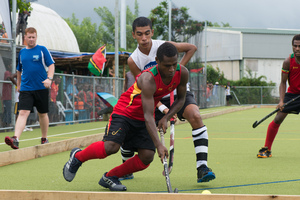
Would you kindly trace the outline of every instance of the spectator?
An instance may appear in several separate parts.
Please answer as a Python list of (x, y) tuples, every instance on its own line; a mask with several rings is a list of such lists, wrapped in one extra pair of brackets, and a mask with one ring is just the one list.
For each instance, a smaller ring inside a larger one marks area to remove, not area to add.
[(77, 78), (72, 79), (75, 80), (74, 81), (74, 85), (72, 80), (71, 81), (67, 87), (67, 90), (66, 91), (68, 96), (71, 101), (72, 101), (73, 99), (73, 95), (75, 99), (74, 100), (74, 101), (77, 101), (78, 99), (78, 90), (76, 85), (77, 83)]
[[(2, 92), (2, 97), (4, 112), (3, 111), (2, 127), (9, 127), (11, 124), (11, 117), (12, 99), (12, 84), (10, 83), (3, 83)], [(7, 69), (4, 74), (4, 80), (6, 81), (10, 81), (11, 71), (11, 65), (10, 63), (7, 67)]]
[(59, 88), (59, 84), (61, 83), (61, 78), (59, 76), (55, 76), (53, 81), (51, 85), (50, 97), (50, 101), (49, 108), (50, 108), (49, 113), (49, 120), (50, 122), (54, 122), (55, 121), (53, 120), (58, 118), (58, 108), (56, 104), (57, 97)]
[(228, 80), (226, 87), (225, 85), (225, 90), (226, 98), (227, 106), (230, 106), (230, 102), (232, 98), (231, 91), (232, 86), (231, 86), (229, 81)]

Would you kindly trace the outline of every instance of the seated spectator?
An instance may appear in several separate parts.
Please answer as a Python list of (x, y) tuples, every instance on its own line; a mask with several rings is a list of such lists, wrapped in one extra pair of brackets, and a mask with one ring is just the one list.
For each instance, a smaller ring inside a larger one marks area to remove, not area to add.
[[(77, 101), (78, 99), (78, 90), (76, 85), (77, 83), (77, 78), (74, 78), (74, 86), (73, 83), (72, 79), (67, 87), (66, 91), (68, 96), (71, 101), (73, 100), (73, 96), (74, 97), (74, 101)], [(74, 95), (73, 93), (74, 91)]]
[(61, 80), (59, 76), (55, 76), (53, 81), (51, 85), (50, 97), (49, 112), (49, 120), (50, 122), (54, 122), (55, 121), (53, 120), (58, 118), (58, 108), (56, 104), (56, 99), (58, 94), (59, 86), (60, 82), (61, 84)]

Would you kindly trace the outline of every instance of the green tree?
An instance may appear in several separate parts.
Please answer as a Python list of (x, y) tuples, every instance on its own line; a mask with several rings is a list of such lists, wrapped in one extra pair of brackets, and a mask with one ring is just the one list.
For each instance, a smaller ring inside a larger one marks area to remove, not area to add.
[[(107, 41), (107, 43), (112, 44), (114, 44), (115, 21), (115, 19), (114, 14), (111, 13), (107, 7), (97, 7), (99, 8), (94, 8), (94, 10), (100, 17), (102, 22), (101, 22), (100, 26), (102, 27), (104, 31), (102, 34), (103, 40)], [(135, 9), (133, 14), (132, 12), (128, 6), (127, 5), (126, 16), (126, 44), (127, 48), (126, 51), (133, 51), (136, 47), (136, 43), (132, 36), (132, 23), (137, 16), (138, 16), (139, 10), (137, 0), (135, 0)], [(120, 50), (124, 50), (126, 49), (122, 49)]]
[[(205, 21), (201, 22), (196, 20), (192, 20), (190, 15), (188, 13), (188, 8), (184, 7), (179, 8), (172, 8), (171, 26), (172, 26), (171, 36), (171, 40), (176, 42), (181, 41), (186, 42), (189, 38), (204, 29)], [(157, 38), (161, 37), (164, 40), (168, 40), (169, 31), (168, 2), (165, 0), (159, 4), (156, 8), (152, 9), (149, 17), (152, 21), (154, 30), (154, 37)], [(212, 26), (211, 22), (208, 22), (208, 25)]]
[[(187, 13), (189, 9), (185, 7), (179, 8), (172, 8), (171, 25), (171, 40), (177, 42), (187, 42), (189, 38), (200, 32), (204, 29), (205, 25), (205, 21), (192, 20), (191, 16)], [(167, 0), (164, 0), (155, 8), (151, 10), (149, 17), (152, 21), (154, 30), (154, 38), (161, 38), (164, 40), (168, 40), (169, 30), (169, 13), (168, 4)], [(220, 27), (219, 23), (214, 23), (207, 21), (207, 26), (211, 27), (215, 26)], [(230, 27), (229, 23), (222, 23), (222, 27)]]
[[(92, 23), (90, 18), (84, 18), (80, 24), (78, 19), (76, 18), (74, 13), (72, 14), (72, 18), (66, 18), (65, 20), (68, 24), (72, 30), (77, 40), (81, 52), (95, 52), (98, 48), (104, 44), (106, 44), (107, 51), (114, 51), (114, 46), (115, 40), (114, 36), (115, 30), (115, 18), (113, 13), (111, 13), (107, 7), (98, 7), (93, 10), (98, 14), (101, 19), (101, 23), (98, 27), (96, 23)], [(131, 26), (133, 21), (137, 17), (139, 10), (138, 12), (138, 7), (137, 0), (135, 0), (135, 6), (134, 15), (131, 11), (129, 7), (127, 7), (126, 16), (126, 39), (127, 49), (119, 49), (125, 51), (133, 51), (136, 47), (136, 43), (131, 34), (132, 30)]]
[[(27, 2), (23, 0), (17, 0), (17, 8), (16, 12), (18, 13), (18, 11), (21, 12), (26, 11), (30, 11), (32, 10), (31, 3), (29, 2)], [(10, 7), (10, 11), (12, 11), (12, 0), (9, 0)]]
[(101, 33), (103, 32), (103, 28), (101, 26), (99, 27), (98, 28), (96, 23), (92, 23), (90, 18), (88, 17), (83, 19), (83, 20), (79, 25), (79, 20), (76, 18), (74, 13), (73, 12), (71, 20), (70, 18), (66, 18), (65, 20), (68, 24), (72, 30), (76, 38), (81, 52), (94, 52), (101, 46), (105, 43), (102, 37)]

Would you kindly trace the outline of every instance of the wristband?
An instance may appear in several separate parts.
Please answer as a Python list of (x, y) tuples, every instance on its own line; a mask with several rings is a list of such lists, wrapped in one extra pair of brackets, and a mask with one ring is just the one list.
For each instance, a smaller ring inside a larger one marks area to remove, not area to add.
[(164, 112), (163, 111), (168, 108), (163, 104), (158, 107), (158, 108), (164, 115)]

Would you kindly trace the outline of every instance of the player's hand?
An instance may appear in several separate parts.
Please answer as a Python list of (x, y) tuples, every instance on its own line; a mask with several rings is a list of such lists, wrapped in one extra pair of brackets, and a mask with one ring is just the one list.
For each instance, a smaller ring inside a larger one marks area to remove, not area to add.
[[(177, 119), (177, 114), (176, 114), (171, 118), (173, 118), (175, 123), (176, 123)], [(167, 108), (163, 110), (163, 113), (166, 114), (169, 112), (169, 109)]]
[(44, 84), (45, 88), (51, 88), (51, 85), (52, 81), (48, 79), (44, 80), (42, 83)]
[(279, 103), (276, 108), (279, 109), (280, 109), (281, 112), (284, 107), (284, 103), (283, 102), (279, 102)]
[(163, 160), (165, 156), (168, 158), (168, 150), (164, 145), (163, 147), (162, 142), (157, 148), (158, 156), (160, 157), (162, 164), (163, 162)]

